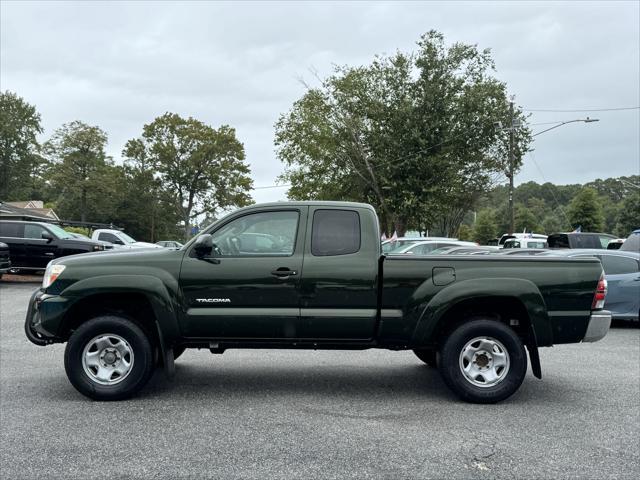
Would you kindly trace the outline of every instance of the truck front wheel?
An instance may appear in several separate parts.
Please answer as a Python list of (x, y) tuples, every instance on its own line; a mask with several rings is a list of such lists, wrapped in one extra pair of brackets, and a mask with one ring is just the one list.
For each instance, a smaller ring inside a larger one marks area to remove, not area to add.
[(153, 372), (154, 364), (153, 348), (150, 341), (141, 328), (128, 319), (116, 316), (100, 316), (92, 319), (83, 324), (71, 335), (65, 350), (65, 370), (72, 385), (82, 394), (96, 400), (120, 400), (132, 396), (145, 385)]
[(439, 367), (443, 379), (447, 386), (463, 400), (476, 403), (494, 403), (504, 400), (517, 391), (524, 379), (527, 368), (526, 352), (522, 341), (512, 329), (498, 321), (485, 319), (476, 319), (463, 324), (452, 332), (446, 339), (441, 349)]

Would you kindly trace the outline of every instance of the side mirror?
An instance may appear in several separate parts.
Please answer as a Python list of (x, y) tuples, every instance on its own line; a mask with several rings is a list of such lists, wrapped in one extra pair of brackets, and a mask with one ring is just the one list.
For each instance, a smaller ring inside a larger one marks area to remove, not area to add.
[(43, 231), (41, 235), (41, 238), (47, 240), (47, 243), (50, 243), (55, 238), (49, 232), (45, 231)]
[(213, 240), (211, 234), (203, 234), (199, 236), (194, 245), (194, 249), (197, 257), (202, 258), (211, 254), (213, 250)]
[(122, 240), (118, 239), (115, 239), (110, 242), (118, 245), (124, 245), (124, 242)]

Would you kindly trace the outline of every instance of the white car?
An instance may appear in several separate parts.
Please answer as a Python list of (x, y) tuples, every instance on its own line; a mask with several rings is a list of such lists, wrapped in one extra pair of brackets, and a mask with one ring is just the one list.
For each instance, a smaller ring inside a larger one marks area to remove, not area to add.
[(457, 238), (439, 237), (401, 237), (394, 240), (389, 239), (382, 242), (382, 252), (386, 254), (388, 253), (395, 252), (409, 245), (417, 243), (423, 241), (435, 240), (442, 241), (451, 241), (449, 240), (457, 241)]
[(137, 241), (122, 231), (114, 229), (97, 229), (92, 234), (92, 240), (98, 240), (112, 243), (115, 248), (124, 248), (128, 249), (139, 248), (162, 248), (161, 246), (150, 243)]
[(390, 255), (428, 255), (433, 251), (445, 247), (466, 246), (475, 247), (479, 245), (477, 243), (457, 240), (435, 240), (419, 241), (408, 245), (399, 249), (389, 252)]
[(548, 248), (547, 236), (534, 234), (532, 237), (522, 237), (510, 238), (505, 241), (503, 245), (503, 249), (516, 248), (526, 248), (541, 249)]
[[(530, 240), (534, 243), (541, 240), (546, 243), (547, 239), (547, 235), (531, 233), (516, 233), (512, 234), (506, 234), (502, 235), (498, 243), (499, 248), (504, 248), (507, 241), (514, 239), (517, 240)], [(510, 248), (547, 248), (545, 247), (524, 247), (526, 246), (519, 247), (515, 247), (511, 246)]]

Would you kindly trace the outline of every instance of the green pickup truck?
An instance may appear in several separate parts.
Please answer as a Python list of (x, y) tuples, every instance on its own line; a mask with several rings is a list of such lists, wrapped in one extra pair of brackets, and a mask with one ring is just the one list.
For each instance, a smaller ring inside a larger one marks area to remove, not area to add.
[(26, 336), (38, 346), (67, 341), (64, 360), (69, 381), (83, 394), (96, 400), (116, 400), (130, 397), (144, 386), (158, 365), (171, 377), (175, 361), (186, 348), (206, 348), (217, 355), (230, 348), (365, 349), (411, 350), (427, 365), (438, 368), (446, 384), (463, 400), (488, 404), (506, 399), (520, 387), (527, 370), (527, 352), (534, 376), (542, 378), (538, 348), (562, 343), (593, 342), (606, 336), (612, 316), (603, 309), (606, 289), (602, 268), (597, 259), (581, 259), (499, 256), (382, 256), (375, 210), (367, 204), (336, 202), (292, 202), (255, 205), (230, 213), (181, 248), (89, 253), (54, 260), (48, 265), (41, 288), (31, 298), (25, 325)]

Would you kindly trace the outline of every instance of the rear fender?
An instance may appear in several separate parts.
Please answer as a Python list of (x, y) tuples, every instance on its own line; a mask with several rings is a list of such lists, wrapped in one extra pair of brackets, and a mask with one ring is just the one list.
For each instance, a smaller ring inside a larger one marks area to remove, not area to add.
[(422, 312), (419, 318), (413, 335), (411, 344), (417, 346), (431, 342), (447, 312), (461, 302), (476, 299), (496, 297), (512, 297), (522, 303), (528, 315), (533, 335), (528, 335), (527, 343), (530, 349), (534, 347), (553, 345), (552, 330), (545, 303), (541, 294), (536, 285), (529, 280), (510, 278), (489, 278), (485, 279), (472, 279), (455, 283), (441, 290), (427, 302), (425, 300), (416, 310)]

